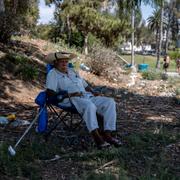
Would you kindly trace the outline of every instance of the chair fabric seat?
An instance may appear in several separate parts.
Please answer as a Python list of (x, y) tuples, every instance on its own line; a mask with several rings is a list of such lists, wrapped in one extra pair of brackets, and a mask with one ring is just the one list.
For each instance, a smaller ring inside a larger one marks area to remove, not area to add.
[[(38, 121), (38, 128), (37, 128), (40, 133), (46, 132), (47, 129), (48, 119), (47, 107), (50, 106), (54, 106), (61, 109), (66, 112), (68, 112), (72, 114), (79, 114), (77, 110), (74, 105), (68, 106), (69, 107), (61, 105), (58, 102), (57, 96), (55, 96), (51, 98), (47, 98), (47, 96), (46, 91), (43, 91), (39, 93), (35, 100), (36, 104), (38, 104), (40, 108), (39, 112), (42, 108), (44, 109), (40, 115)], [(64, 94), (64, 92), (61, 93)]]

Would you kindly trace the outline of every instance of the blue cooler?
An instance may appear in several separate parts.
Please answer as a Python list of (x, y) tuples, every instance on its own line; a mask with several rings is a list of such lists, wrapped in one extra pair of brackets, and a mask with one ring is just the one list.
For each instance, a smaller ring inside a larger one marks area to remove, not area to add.
[(147, 71), (149, 67), (149, 65), (147, 64), (138, 64), (138, 70), (141, 71)]

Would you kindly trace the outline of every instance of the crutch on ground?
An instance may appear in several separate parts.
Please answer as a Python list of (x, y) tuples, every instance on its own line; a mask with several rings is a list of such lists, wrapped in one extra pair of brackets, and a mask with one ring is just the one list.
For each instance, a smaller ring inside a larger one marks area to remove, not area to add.
[(37, 120), (39, 116), (42, 112), (44, 110), (45, 106), (39, 111), (39, 112), (29, 126), (25, 131), (21, 137), (19, 139), (14, 146), (13, 148), (11, 145), (8, 147), (8, 151), (11, 156), (15, 156), (16, 155), (16, 151), (15, 150), (19, 144), (25, 136), (29, 131), (33, 125)]

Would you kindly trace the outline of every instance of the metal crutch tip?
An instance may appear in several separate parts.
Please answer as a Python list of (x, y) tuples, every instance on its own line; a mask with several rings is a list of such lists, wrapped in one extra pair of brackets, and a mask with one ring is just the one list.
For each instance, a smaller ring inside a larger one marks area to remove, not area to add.
[(8, 150), (8, 151), (11, 156), (15, 156), (16, 152), (11, 145), (10, 147), (9, 145)]

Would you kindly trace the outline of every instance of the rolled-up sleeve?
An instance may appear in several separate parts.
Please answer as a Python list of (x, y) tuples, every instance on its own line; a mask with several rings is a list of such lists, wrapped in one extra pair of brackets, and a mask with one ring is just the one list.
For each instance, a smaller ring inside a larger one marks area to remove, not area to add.
[(85, 80), (81, 78), (82, 80), (82, 82), (85, 89), (88, 85), (88, 84)]
[(46, 89), (48, 89), (52, 90), (56, 92), (58, 92), (58, 80), (57, 75), (53, 72), (55, 71), (50, 71), (47, 76), (46, 81)]

